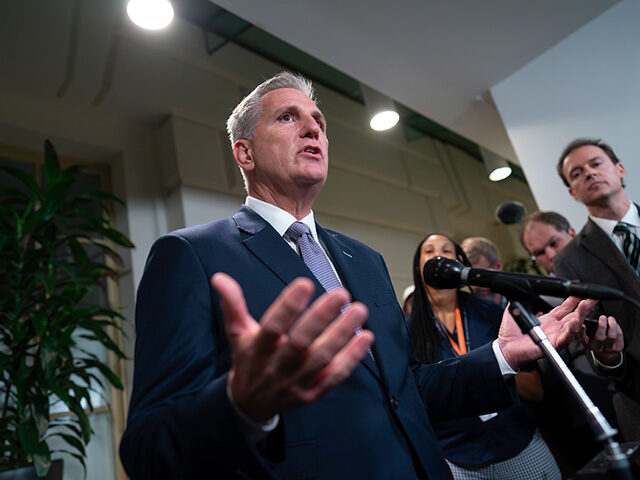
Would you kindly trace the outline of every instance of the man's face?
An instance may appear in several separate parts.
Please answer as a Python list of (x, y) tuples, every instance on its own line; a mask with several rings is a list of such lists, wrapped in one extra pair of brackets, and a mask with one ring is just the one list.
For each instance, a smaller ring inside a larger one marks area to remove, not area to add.
[(326, 125), (324, 117), (313, 101), (301, 91), (289, 88), (273, 90), (260, 99), (260, 117), (251, 141), (241, 140), (236, 143), (245, 142), (250, 161), (248, 170), (252, 170), (254, 181), (280, 194), (286, 194), (296, 187), (322, 186), (326, 180), (328, 171), (328, 140), (326, 134)]
[(576, 235), (575, 231), (572, 227), (567, 231), (558, 231), (554, 226), (544, 223), (535, 221), (528, 224), (523, 233), (523, 242), (528, 250), (538, 263), (549, 273), (553, 273), (553, 259), (557, 253), (561, 251)]
[(621, 163), (615, 164), (601, 148), (593, 145), (585, 145), (574, 150), (563, 160), (563, 174), (569, 184), (569, 192), (573, 198), (587, 206), (594, 205), (600, 205), (613, 195), (619, 193), (622, 189), (622, 180), (627, 173)]

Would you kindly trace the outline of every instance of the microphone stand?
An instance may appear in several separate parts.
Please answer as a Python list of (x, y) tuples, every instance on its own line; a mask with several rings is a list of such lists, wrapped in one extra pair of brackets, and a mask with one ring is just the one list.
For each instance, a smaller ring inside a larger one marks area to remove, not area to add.
[[(503, 292), (510, 301), (509, 311), (524, 334), (528, 334), (543, 352), (563, 382), (572, 394), (579, 405), (598, 441), (604, 446), (604, 466), (599, 470), (604, 470), (607, 474), (605, 478), (616, 480), (632, 480), (633, 476), (628, 456), (613, 437), (618, 433), (608, 422), (586, 393), (580, 384), (550, 342), (541, 327), (538, 319), (522, 302), (531, 302), (535, 297), (535, 293), (530, 283), (526, 280), (518, 281), (512, 280), (508, 282), (497, 278), (491, 285), (491, 290)], [(599, 478), (591, 476), (583, 478)], [(579, 471), (577, 479), (581, 476)]]
[[(605, 470), (609, 473), (607, 478), (618, 480), (633, 480), (629, 459), (620, 446), (613, 438), (617, 434), (617, 430), (612, 427), (591, 400), (548, 339), (541, 327), (538, 318), (530, 311), (516, 298), (529, 297), (530, 286), (521, 285), (520, 294), (506, 295), (510, 302), (509, 311), (524, 334), (528, 334), (544, 353), (553, 367), (579, 404), (597, 440), (604, 445), (606, 462)], [(511, 284), (509, 289), (513, 291), (515, 286)]]

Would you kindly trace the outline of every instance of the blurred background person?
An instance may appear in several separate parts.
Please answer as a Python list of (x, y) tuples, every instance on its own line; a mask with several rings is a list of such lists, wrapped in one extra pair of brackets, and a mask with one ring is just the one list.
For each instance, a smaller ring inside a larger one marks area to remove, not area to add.
[(567, 219), (559, 213), (551, 211), (539, 211), (528, 215), (522, 220), (519, 232), (520, 241), (531, 256), (532, 260), (544, 268), (550, 274), (554, 273), (553, 259), (576, 235), (575, 231), (570, 225)]
[[(503, 264), (498, 250), (495, 244), (487, 238), (478, 236), (474, 237), (469, 237), (463, 240), (460, 244), (470, 263), (472, 268), (499, 270), (503, 270)], [(507, 302), (501, 294), (492, 292), (489, 288), (476, 286), (470, 286), (474, 294), (482, 298), (490, 300), (504, 308)]]
[[(524, 478), (547, 479), (560, 479), (560, 473), (553, 456), (537, 430), (532, 418), (522, 405), (514, 405), (505, 410), (488, 415), (436, 422), (433, 426), (455, 479), (484, 479), (519, 480)], [(418, 361), (428, 364), (462, 355), (497, 338), (503, 309), (494, 303), (457, 289), (436, 289), (424, 283), (422, 271), (425, 264), (429, 259), (441, 256), (459, 261), (470, 267), (470, 263), (461, 247), (447, 236), (435, 233), (427, 236), (417, 247), (413, 260), (413, 273), (415, 286), (413, 312), (409, 319), (409, 329), (415, 355)]]
[(403, 293), (402, 298), (402, 303), (401, 303), (404, 316), (406, 318), (412, 313), (413, 307), (413, 300), (415, 287), (413, 284), (406, 287)]
[[(503, 264), (500, 253), (496, 245), (489, 239), (485, 237), (475, 236), (464, 239), (460, 245), (466, 256), (472, 268), (498, 270), (503, 270)], [(516, 381), (521, 398), (529, 402), (538, 402), (542, 400), (544, 394), (542, 382), (538, 372), (533, 369), (529, 371), (522, 371), (516, 377)], [(503, 309), (507, 307), (507, 299), (499, 293), (492, 292), (489, 288), (476, 286), (471, 286), (473, 293), (477, 296), (493, 302), (498, 305)]]

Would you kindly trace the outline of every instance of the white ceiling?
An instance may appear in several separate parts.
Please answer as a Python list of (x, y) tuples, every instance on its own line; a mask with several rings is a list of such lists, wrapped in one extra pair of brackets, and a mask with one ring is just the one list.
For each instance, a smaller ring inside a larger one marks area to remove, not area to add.
[(517, 159), (489, 92), (491, 88), (613, 5), (618, 0), (538, 0), (534, 2), (518, 0), (429, 0), (369, 0), (360, 2), (340, 0), (279, 0), (214, 0), (215, 3), (259, 27), (450, 129), (517, 163)]

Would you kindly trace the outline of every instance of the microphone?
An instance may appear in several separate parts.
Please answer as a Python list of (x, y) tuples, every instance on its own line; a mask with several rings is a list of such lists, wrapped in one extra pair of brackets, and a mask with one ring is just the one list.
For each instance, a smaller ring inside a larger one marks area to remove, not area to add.
[(486, 287), (511, 299), (530, 299), (537, 295), (546, 295), (564, 298), (570, 296), (582, 298), (603, 299), (624, 299), (624, 293), (619, 290), (599, 285), (576, 282), (561, 278), (483, 269), (476, 269), (468, 267), (457, 261), (443, 257), (437, 257), (428, 261), (423, 268), (423, 278), (425, 283), (435, 288), (449, 289), (464, 285), (469, 285)]

